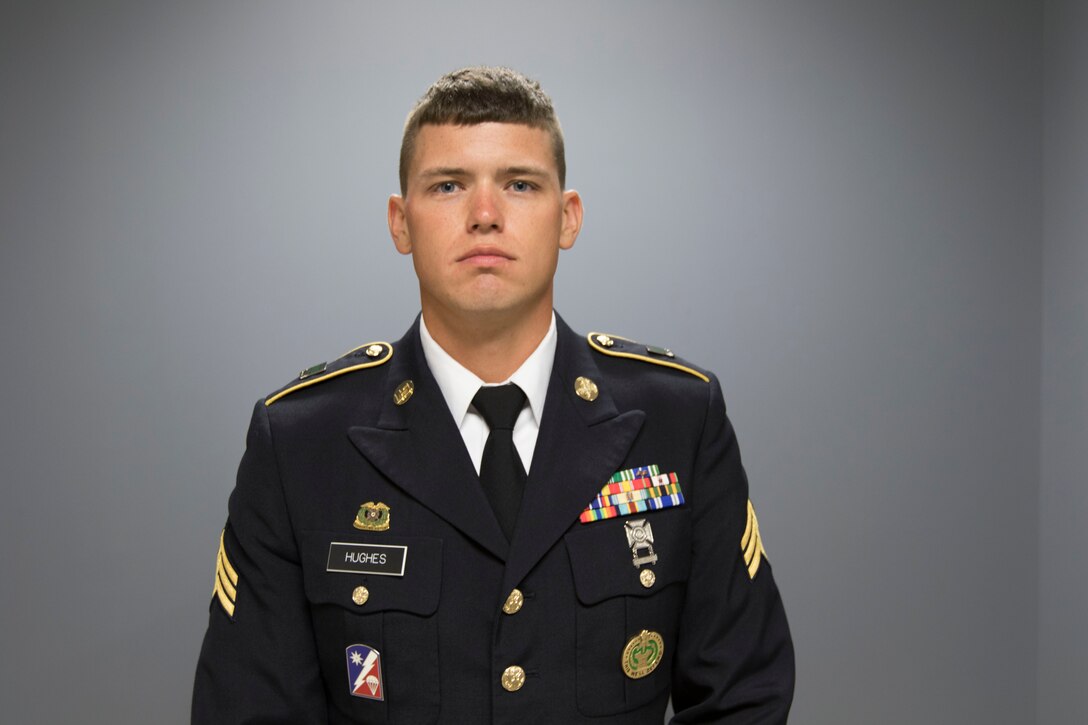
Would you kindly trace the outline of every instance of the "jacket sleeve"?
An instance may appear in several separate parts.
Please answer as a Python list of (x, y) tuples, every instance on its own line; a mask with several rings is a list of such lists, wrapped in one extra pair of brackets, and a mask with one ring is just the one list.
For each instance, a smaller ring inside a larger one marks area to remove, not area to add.
[(749, 504), (747, 479), (741, 464), (735, 433), (727, 418), (719, 382), (712, 377), (706, 419), (697, 455), (690, 495), (693, 514), (692, 567), (678, 637), (673, 686), (674, 725), (720, 723), (730, 725), (770, 725), (787, 722), (794, 686), (794, 653), (784, 609), (768, 563), (763, 554), (755, 515)]
[(239, 468), (236, 486), (230, 498), (228, 520), (222, 536), (208, 626), (197, 665), (192, 704), (192, 723), (326, 723), (326, 706), (297, 547), (280, 478), (267, 409), (262, 400), (256, 405), (248, 433), (246, 450)]

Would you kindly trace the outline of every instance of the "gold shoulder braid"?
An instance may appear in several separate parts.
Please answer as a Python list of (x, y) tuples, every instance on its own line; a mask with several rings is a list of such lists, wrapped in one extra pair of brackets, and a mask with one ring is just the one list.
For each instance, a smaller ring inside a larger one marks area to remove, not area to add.
[(608, 356), (633, 359), (685, 372), (706, 382), (710, 381), (708, 376), (694, 369), (675, 360), (675, 355), (670, 349), (649, 345), (645, 345), (619, 336), (596, 332), (590, 332), (587, 336), (587, 342), (595, 351)]
[(266, 399), (265, 405), (269, 406), (289, 394), (296, 391), (354, 371), (380, 366), (388, 361), (393, 356), (393, 346), (387, 342), (371, 342), (350, 350), (332, 363), (320, 363), (301, 371), (295, 381)]

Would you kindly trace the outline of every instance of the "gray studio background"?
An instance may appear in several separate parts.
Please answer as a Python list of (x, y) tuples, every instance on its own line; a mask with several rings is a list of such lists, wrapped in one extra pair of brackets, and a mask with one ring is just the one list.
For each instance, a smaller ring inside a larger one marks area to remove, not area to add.
[(384, 224), (386, 195), (395, 189), (400, 125), (410, 105), (439, 73), (467, 63), (507, 63), (541, 79), (554, 98), (567, 132), (570, 183), (585, 199), (588, 217), (577, 246), (561, 257), (557, 306), (576, 329), (602, 329), (666, 346), (719, 372), (739, 435), (767, 546), (791, 619), (799, 663), (793, 723), (1051, 725), (1088, 722), (1086, 415), (1088, 411), (1088, 10), (1076, 0), (621, 2), (480, 3), (258, 2), (5, 2), (0, 20), (0, 472), (1, 698), (5, 723), (183, 723), (211, 592), (215, 551), (252, 403), (307, 366), (369, 340), (398, 338), (418, 308), (410, 262), (394, 252)]

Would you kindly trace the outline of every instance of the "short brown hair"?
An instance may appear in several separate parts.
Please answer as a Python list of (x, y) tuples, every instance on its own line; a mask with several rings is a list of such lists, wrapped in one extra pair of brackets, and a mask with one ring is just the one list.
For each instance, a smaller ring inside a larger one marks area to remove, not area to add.
[(546, 131), (550, 134), (561, 188), (565, 188), (565, 156), (563, 135), (551, 100), (538, 83), (511, 69), (502, 67), (474, 66), (450, 72), (437, 80), (420, 99), (409, 114), (404, 127), (399, 163), (399, 176), (402, 195), (406, 194), (408, 168), (414, 152), (415, 141), (421, 127), (425, 125), (473, 125), (490, 122), (523, 124)]

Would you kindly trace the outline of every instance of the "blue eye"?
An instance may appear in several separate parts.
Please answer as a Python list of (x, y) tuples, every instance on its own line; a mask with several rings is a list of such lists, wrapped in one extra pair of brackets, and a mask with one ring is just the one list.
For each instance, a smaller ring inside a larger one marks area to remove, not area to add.
[(457, 187), (455, 183), (451, 181), (443, 182), (436, 186), (436, 189), (441, 193), (447, 194), (456, 191)]
[(511, 188), (515, 191), (519, 192), (523, 192), (531, 190), (532, 186), (527, 182), (522, 180), (518, 180), (511, 183)]

